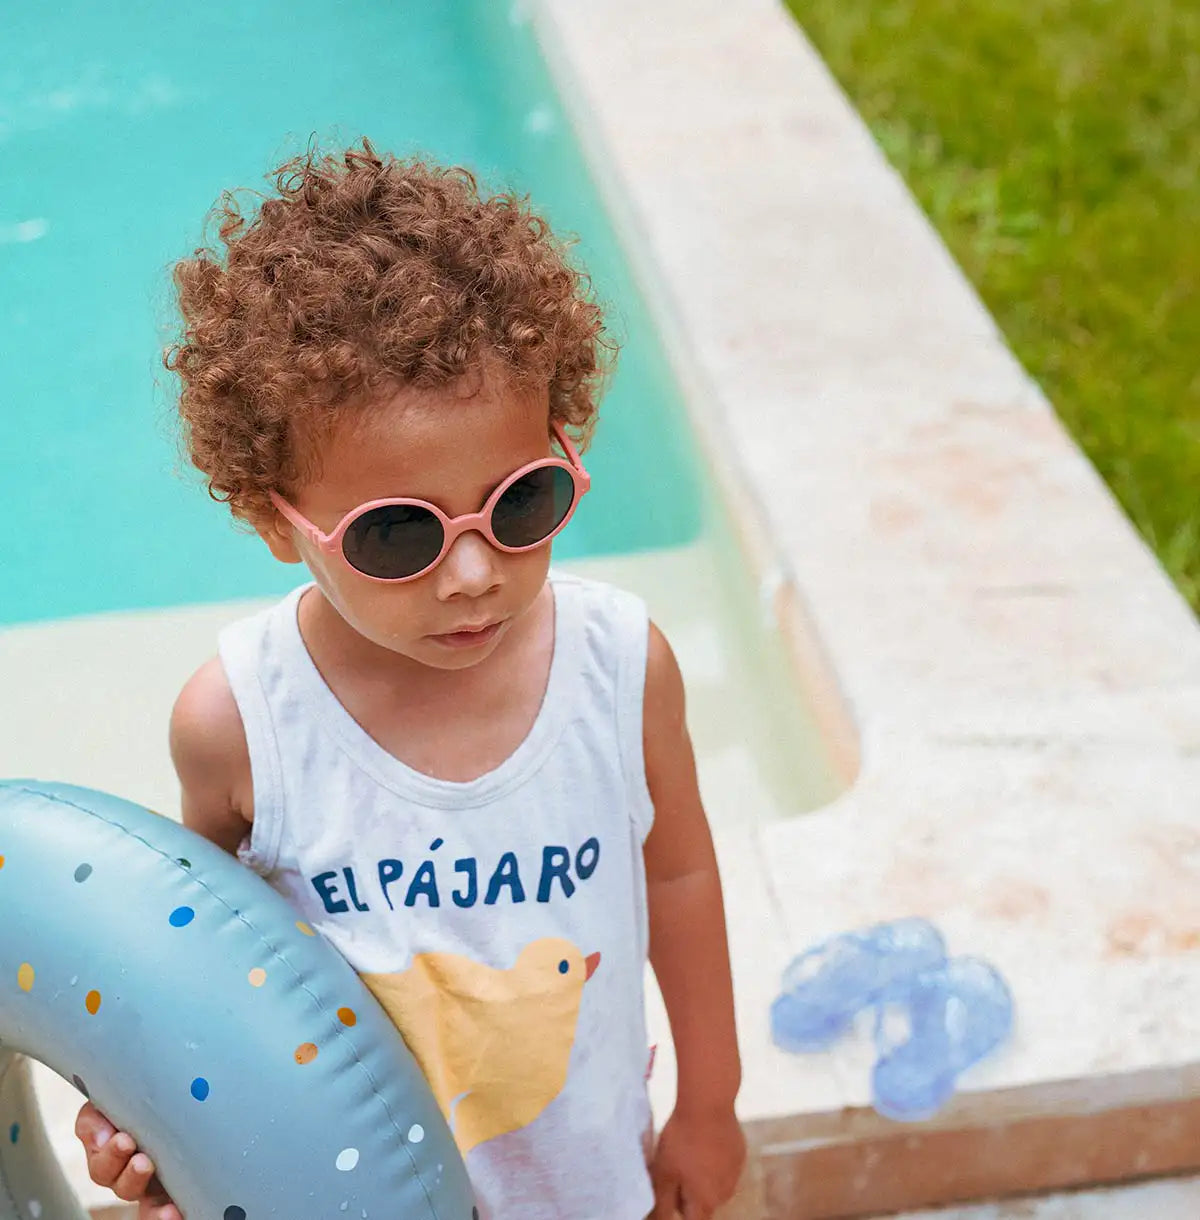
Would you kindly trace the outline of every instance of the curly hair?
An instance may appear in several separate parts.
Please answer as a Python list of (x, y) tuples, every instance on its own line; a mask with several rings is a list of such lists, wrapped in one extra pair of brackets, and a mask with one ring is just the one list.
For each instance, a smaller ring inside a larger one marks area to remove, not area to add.
[(484, 197), (469, 170), (377, 153), (367, 138), (338, 155), (319, 156), (314, 146), (271, 171), (279, 196), (267, 197), (248, 223), (233, 192), (225, 192), (214, 209), (225, 253), (201, 247), (172, 270), (184, 328), (164, 355), (164, 364), (181, 378), (179, 406), (189, 458), (206, 477), (209, 494), (251, 523), (270, 511), (269, 490), (290, 491), (320, 469), (315, 440), (386, 386), (434, 387), (453, 382), (493, 359), (516, 380), (549, 384), (550, 418), (571, 429), (584, 447), (594, 426), (599, 387), (616, 351), (586, 279), (525, 198), (508, 193)]

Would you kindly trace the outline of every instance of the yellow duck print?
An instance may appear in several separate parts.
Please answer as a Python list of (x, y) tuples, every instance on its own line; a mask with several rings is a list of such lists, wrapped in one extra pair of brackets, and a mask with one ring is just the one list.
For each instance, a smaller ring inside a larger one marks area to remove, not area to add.
[(416, 954), (409, 969), (400, 973), (362, 974), (363, 979), (401, 1033), (418, 1062), (464, 1155), (481, 1143), (532, 1123), (561, 1092), (567, 1075), (584, 985), (600, 963), (598, 952), (585, 957), (575, 945), (562, 938), (543, 938), (526, 946), (510, 969), (497, 969), (451, 953)]

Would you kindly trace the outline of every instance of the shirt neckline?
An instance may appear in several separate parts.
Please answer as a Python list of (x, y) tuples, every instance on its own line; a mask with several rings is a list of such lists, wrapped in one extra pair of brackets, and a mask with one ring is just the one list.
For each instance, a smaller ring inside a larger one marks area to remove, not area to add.
[(286, 656), (310, 706), (316, 710), (319, 723), (351, 761), (385, 788), (428, 807), (463, 808), (487, 804), (515, 788), (542, 764), (557, 741), (566, 722), (572, 680), (577, 676), (581, 626), (576, 586), (551, 572), (548, 578), (553, 596), (554, 617), (552, 654), (546, 688), (534, 722), (518, 746), (492, 770), (465, 782), (438, 778), (411, 767), (385, 749), (350, 715), (321, 675), (306, 646), (299, 628), (298, 609), (302, 595), (315, 584), (310, 582), (293, 591), (281, 605), (281, 634)]

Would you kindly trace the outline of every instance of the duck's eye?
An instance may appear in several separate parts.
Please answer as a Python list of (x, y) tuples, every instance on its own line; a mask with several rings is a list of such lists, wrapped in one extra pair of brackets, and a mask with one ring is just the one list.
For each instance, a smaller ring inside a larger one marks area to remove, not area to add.
[(568, 961), (564, 959), (558, 964), (558, 969), (561, 974), (565, 974), (569, 972), (570, 967)]

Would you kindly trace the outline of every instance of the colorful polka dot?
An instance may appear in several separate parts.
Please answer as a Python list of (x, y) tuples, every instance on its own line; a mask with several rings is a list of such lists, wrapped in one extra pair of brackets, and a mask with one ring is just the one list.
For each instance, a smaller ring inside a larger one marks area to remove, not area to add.
[(408, 1142), (416, 1144), (423, 1141), (425, 1134), (424, 1128), (419, 1124), (414, 1124), (409, 1130), (407, 1136)]
[(244, 1209), (239, 1206), (231, 1205), (225, 1209), (223, 1216), (223, 1220), (246, 1220), (246, 1213)]
[(189, 870), (192, 866), (190, 860), (184, 857), (180, 857), (175, 861), (184, 868)]
[(85, 997), (85, 1007), (90, 1014), (95, 1015), (98, 1011), (101, 1005), (101, 993), (97, 990), (90, 990)]
[(17, 980), (19, 988), (26, 992), (30, 992), (34, 984), (35, 974), (34, 969), (30, 963), (26, 962), (19, 967), (17, 974)]
[(193, 909), (189, 906), (180, 906), (171, 912), (169, 919), (170, 924), (175, 927), (180, 928), (188, 925), (194, 919), (195, 913)]
[(299, 1064), (304, 1065), (310, 1063), (317, 1057), (318, 1049), (315, 1044), (310, 1042), (302, 1044), (296, 1048), (294, 1055), (295, 1061)]
[(356, 1148), (345, 1148), (337, 1156), (335, 1163), (337, 1169), (344, 1172), (353, 1170), (357, 1166), (360, 1154)]
[(315, 933), (310, 925), (303, 921), (297, 921), (295, 926), (305, 935), (311, 937), (315, 937)]
[(348, 1027), (352, 1027), (356, 1025), (357, 1019), (356, 1013), (350, 1007), (343, 1007), (338, 1009), (337, 1015), (342, 1024)]
[(4, 855), (0, 855), (0, 869), (4, 868), (5, 859)]
[(191, 1083), (190, 1090), (192, 1097), (199, 1101), (204, 1101), (208, 1098), (210, 1091), (210, 1086), (208, 1081), (202, 1077), (197, 1077)]
[(88, 863), (81, 863), (74, 872), (74, 880), (79, 883), (86, 881), (91, 875), (93, 871), (93, 866)]
[(247, 976), (250, 984), (255, 987), (260, 987), (265, 983), (267, 976), (266, 971), (260, 967), (252, 968)]
[(11, 1143), (15, 1145), (18, 1142), (20, 1133), (20, 1128), (19, 1124), (14, 1122), (11, 1126), (9, 1134)]

